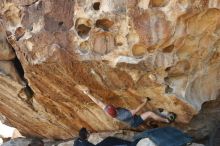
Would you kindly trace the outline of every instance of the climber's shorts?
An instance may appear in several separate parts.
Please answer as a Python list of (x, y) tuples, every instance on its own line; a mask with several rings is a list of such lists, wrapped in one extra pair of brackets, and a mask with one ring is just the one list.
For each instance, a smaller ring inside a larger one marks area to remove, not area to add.
[(117, 114), (116, 119), (117, 119), (128, 124), (132, 127), (135, 128), (142, 124), (144, 121), (141, 117), (140, 115), (136, 115), (132, 116), (132, 114), (128, 109), (119, 107), (118, 109), (117, 107)]
[(130, 123), (131, 127), (136, 128), (141, 125), (144, 121), (141, 117), (140, 115), (134, 115)]

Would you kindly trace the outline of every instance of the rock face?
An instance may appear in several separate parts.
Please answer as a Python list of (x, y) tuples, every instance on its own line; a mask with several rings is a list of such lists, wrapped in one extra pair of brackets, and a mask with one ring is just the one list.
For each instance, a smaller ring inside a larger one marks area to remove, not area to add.
[[(0, 81), (0, 112), (7, 117), (7, 121), (26, 135), (63, 139), (70, 138), (76, 135), (78, 130), (83, 126), (93, 131), (103, 131), (123, 129), (130, 129), (125, 125), (110, 118), (86, 96), (74, 87), (79, 84), (87, 86), (96, 97), (108, 103), (129, 108), (135, 108), (140, 104), (144, 97), (148, 96), (152, 99), (143, 111), (161, 108), (174, 112), (178, 115), (175, 126), (184, 124), (187, 126), (193, 116), (199, 112), (203, 103), (219, 98), (220, 90), (220, 2), (216, 0), (127, 0), (58, 0), (45, 1), (41, 0), (0, 0)], [(142, 130), (147, 126), (143, 126), (138, 130)]]

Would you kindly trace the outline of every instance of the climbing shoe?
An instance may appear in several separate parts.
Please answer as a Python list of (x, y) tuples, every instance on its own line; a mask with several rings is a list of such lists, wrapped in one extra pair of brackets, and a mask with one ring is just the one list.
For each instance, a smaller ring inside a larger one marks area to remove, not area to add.
[(171, 112), (169, 112), (167, 119), (168, 119), (170, 123), (174, 122), (177, 116), (175, 113)]
[(154, 112), (159, 115), (160, 115), (160, 116), (165, 118), (169, 120), (169, 124), (170, 123), (174, 122), (177, 116), (175, 113), (171, 112), (169, 112), (161, 108), (159, 108)]

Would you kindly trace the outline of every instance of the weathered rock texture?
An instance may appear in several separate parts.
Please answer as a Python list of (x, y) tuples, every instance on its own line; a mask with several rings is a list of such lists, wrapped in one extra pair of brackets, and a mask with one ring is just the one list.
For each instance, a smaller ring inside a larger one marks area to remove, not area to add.
[[(106, 0), (0, 0), (0, 17), (1, 21), (0, 36), (0, 112), (7, 117), (9, 123), (17, 128), (24, 134), (52, 138), (69, 138), (77, 134), (78, 129), (83, 126), (95, 131), (104, 131), (130, 128), (123, 124), (110, 118), (87, 97), (74, 86), (80, 84), (89, 87), (92, 93), (105, 102), (129, 108), (134, 108), (140, 104), (144, 97), (148, 96), (152, 99), (143, 111), (161, 108), (177, 113), (178, 117), (175, 125), (183, 124), (187, 125), (194, 115), (198, 113), (203, 103), (218, 98), (220, 90), (220, 1), (214, 0)], [(139, 129), (147, 128), (144, 126)]]

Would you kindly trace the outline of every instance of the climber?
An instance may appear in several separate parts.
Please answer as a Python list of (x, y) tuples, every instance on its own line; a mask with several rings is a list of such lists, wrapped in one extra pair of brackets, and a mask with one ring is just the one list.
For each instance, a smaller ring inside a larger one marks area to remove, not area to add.
[(99, 106), (109, 115), (113, 118), (115, 118), (120, 121), (124, 122), (128, 124), (132, 127), (135, 128), (142, 124), (145, 120), (150, 119), (161, 122), (169, 123), (175, 120), (174, 116), (164, 117), (166, 116), (160, 116), (151, 111), (148, 111), (139, 115), (135, 114), (142, 109), (149, 99), (150, 98), (146, 98), (141, 105), (136, 108), (137, 109), (132, 110), (120, 107), (115, 108), (114, 106), (110, 104), (106, 104), (101, 101), (97, 99), (93, 96), (91, 95), (88, 88), (81, 85), (79, 89), (83, 91), (83, 93), (89, 96), (91, 100)]
[(87, 140), (89, 136), (89, 133), (86, 128), (81, 128), (79, 132), (79, 138), (75, 140), (75, 141), (73, 146), (95, 146), (95, 145), (91, 143)]

